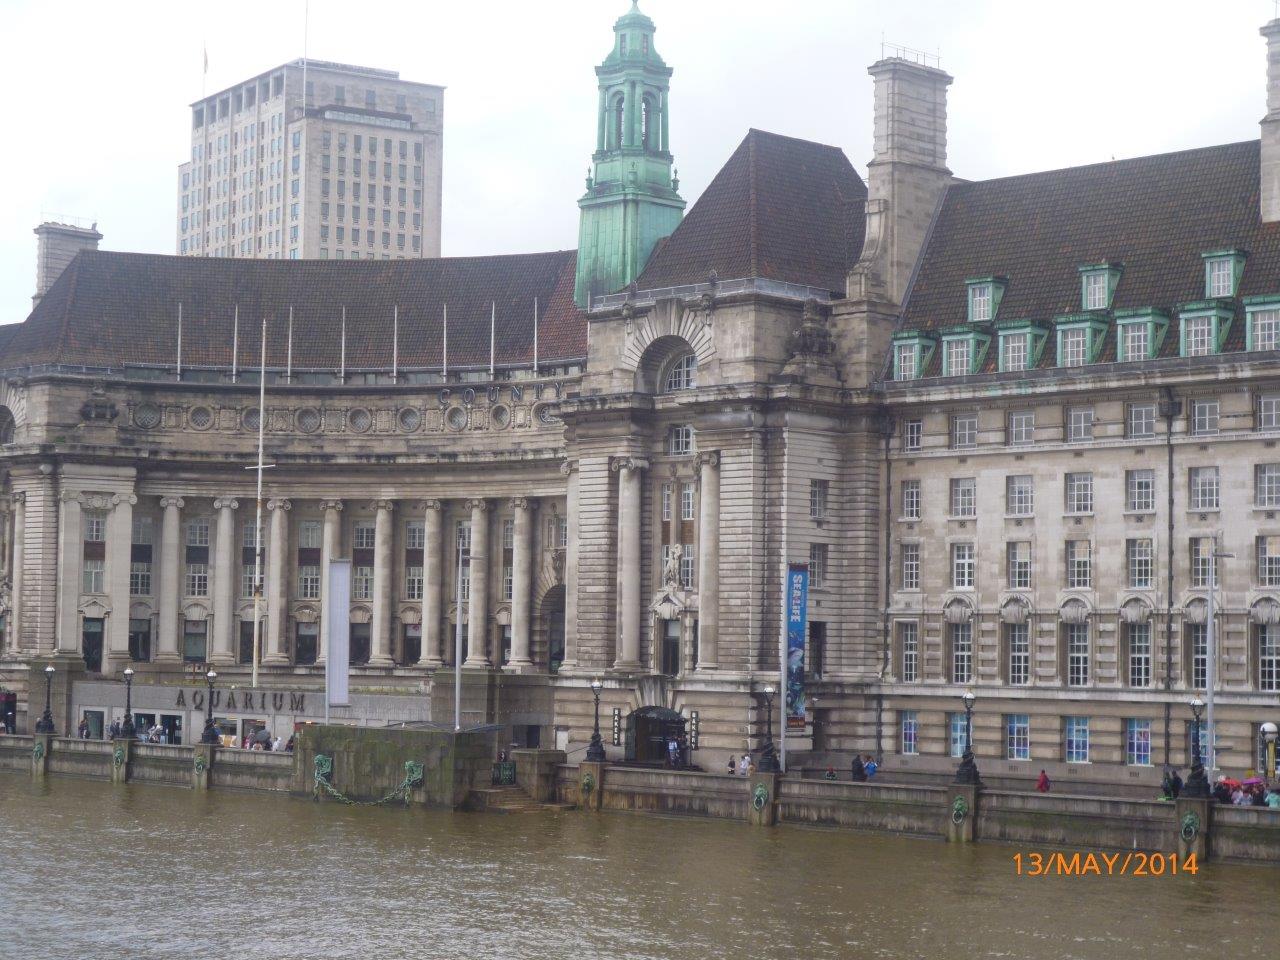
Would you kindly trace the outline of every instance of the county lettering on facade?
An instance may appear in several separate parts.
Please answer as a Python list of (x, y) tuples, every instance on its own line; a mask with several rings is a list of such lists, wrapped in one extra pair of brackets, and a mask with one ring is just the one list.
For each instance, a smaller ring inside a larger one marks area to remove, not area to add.
[[(286, 703), (289, 713), (305, 713), (305, 693), (277, 691), (224, 691), (214, 690), (211, 696), (211, 706), (215, 709), (272, 713), (286, 712)], [(203, 709), (205, 705), (205, 691), (197, 689), (190, 692), (180, 689), (176, 692), (175, 707)]]

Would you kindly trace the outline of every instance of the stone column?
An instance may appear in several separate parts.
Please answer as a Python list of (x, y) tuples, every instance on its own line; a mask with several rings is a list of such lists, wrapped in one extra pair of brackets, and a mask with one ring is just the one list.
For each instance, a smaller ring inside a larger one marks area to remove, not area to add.
[(177, 631), (181, 550), (181, 511), (185, 502), (179, 497), (162, 497), (159, 503), (163, 511), (159, 562), (158, 635), (157, 661), (181, 661)]
[(289, 658), (286, 649), (286, 627), (288, 604), (288, 591), (286, 557), (288, 546), (288, 513), (292, 505), (288, 499), (274, 498), (267, 502), (267, 507), (271, 514), (270, 520), (266, 607), (267, 625), (267, 648), (261, 662), (265, 664), (289, 664)]
[(138, 499), (132, 494), (118, 494), (113, 499), (106, 535), (107, 540), (106, 589), (110, 599), (111, 609), (107, 627), (106, 650), (104, 662), (104, 673), (114, 672), (118, 665), (122, 669), (131, 659), (128, 645), (131, 597), (130, 590), (130, 573), (132, 549), (132, 513)]
[(61, 495), (61, 515), (58, 543), (58, 568), (57, 631), (55, 641), (55, 653), (74, 655), (81, 652), (81, 639), (79, 635), (79, 613), (78, 608), (81, 591), (83, 543), (81, 494), (64, 490)]
[(567, 461), (561, 468), (566, 477), (566, 517), (567, 539), (564, 561), (565, 613), (565, 623), (564, 627), (565, 647), (561, 670), (576, 668), (578, 656), (578, 563), (579, 545), (578, 530), (580, 513), (578, 502), (578, 465), (576, 461)]
[(394, 662), (391, 653), (392, 563), (392, 516), (395, 502), (388, 500), (377, 500), (372, 505), (375, 511), (375, 542), (370, 666), (392, 666)]
[(641, 472), (648, 467), (647, 461), (631, 458), (618, 458), (612, 466), (619, 472), (619, 515), (617, 577), (617, 637), (615, 669), (634, 670), (639, 668), (641, 587), (640, 583), (641, 561), (640, 533), (641, 503)]
[(213, 626), (211, 662), (217, 664), (233, 664), (236, 660), (232, 627), (234, 617), (235, 579), (234, 571), (235, 513), (239, 505), (237, 500), (230, 498), (214, 499), (213, 505), (217, 515), (213, 586)]
[(520, 497), (510, 500), (514, 512), (513, 577), (511, 616), (512, 642), (511, 667), (518, 671), (532, 666), (530, 655), (530, 624), (532, 581), (532, 509), (527, 498)]
[(425, 514), (423, 570), (424, 577), (422, 611), (422, 647), (418, 666), (433, 668), (441, 666), (443, 654), (441, 632), (443, 567), (442, 505), (441, 500), (426, 500), (421, 507)]
[(720, 485), (719, 453), (707, 452), (699, 456), (700, 478), (700, 502), (698, 548), (698, 669), (714, 669), (717, 665), (720, 580), (719, 561)]
[(319, 505), (324, 514), (322, 538), (321, 571), (321, 622), (317, 665), (326, 663), (330, 636), (330, 627), (328, 613), (328, 591), (330, 571), (330, 562), (340, 550), (340, 513), (343, 508), (342, 500), (322, 500)]
[(487, 501), (473, 498), (466, 503), (471, 512), (470, 547), (470, 593), (468, 619), (468, 649), (464, 667), (486, 667), (487, 661), (488, 626), (487, 621), (488, 611), (487, 592), (488, 554), (487, 534), (488, 530)]
[(9, 648), (13, 650), (21, 649), (23, 645), (21, 626), (22, 606), (24, 582), (24, 562), (26, 527), (26, 496), (24, 491), (12, 494), (13, 508), (12, 569), (10, 612)]

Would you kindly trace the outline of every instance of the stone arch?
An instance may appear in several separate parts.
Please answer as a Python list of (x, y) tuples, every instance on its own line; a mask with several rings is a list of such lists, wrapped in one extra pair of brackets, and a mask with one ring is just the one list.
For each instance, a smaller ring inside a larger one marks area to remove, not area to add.
[(692, 353), (696, 358), (696, 352), (690, 343), (682, 337), (674, 335), (663, 335), (654, 340), (645, 350), (636, 369), (636, 390), (641, 393), (656, 394), (663, 392), (666, 374), (671, 365), (679, 359)]
[(10, 445), (15, 441), (16, 422), (15, 418), (8, 406), (0, 406), (0, 445)]
[(563, 584), (556, 584), (545, 591), (536, 605), (537, 614), (532, 642), (531, 656), (536, 664), (545, 665), (550, 672), (556, 673), (565, 655), (565, 588)]
[(653, 394), (657, 387), (657, 374), (677, 353), (693, 350), (701, 373), (715, 356), (715, 344), (704, 313), (695, 310), (675, 299), (665, 299), (657, 302), (652, 309), (632, 319), (619, 362), (620, 368), (636, 370), (636, 390)]

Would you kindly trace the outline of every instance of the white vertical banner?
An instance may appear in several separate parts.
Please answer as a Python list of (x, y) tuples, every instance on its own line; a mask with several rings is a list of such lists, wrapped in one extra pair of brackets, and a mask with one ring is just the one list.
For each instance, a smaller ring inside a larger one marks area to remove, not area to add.
[(326, 662), (326, 713), (328, 706), (345, 706), (349, 704), (349, 632), (351, 560), (330, 559), (328, 582), (325, 586), (326, 606), (324, 615), (327, 619), (329, 644)]

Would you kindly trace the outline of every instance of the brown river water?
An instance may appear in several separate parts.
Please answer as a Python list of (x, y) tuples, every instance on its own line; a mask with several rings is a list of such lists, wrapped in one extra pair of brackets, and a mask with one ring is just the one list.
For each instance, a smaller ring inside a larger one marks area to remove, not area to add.
[(58, 779), (42, 783), (0, 772), (0, 959), (199, 958), (226, 960), (290, 958), (418, 958), (683, 960), (765, 958), (1178, 958), (1193, 953), (1229, 959), (1280, 955), (1280, 867), (1212, 865), (1192, 877), (1018, 877), (1010, 845), (954, 846), (931, 840), (790, 827), (757, 829), (731, 822), (572, 812), (499, 816), (385, 808), (352, 808), (291, 798)]

